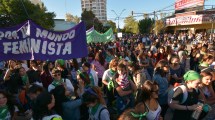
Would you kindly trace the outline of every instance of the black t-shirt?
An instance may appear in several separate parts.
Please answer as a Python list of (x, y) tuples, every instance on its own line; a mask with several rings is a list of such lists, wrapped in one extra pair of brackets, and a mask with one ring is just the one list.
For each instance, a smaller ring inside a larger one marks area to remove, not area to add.
[[(188, 96), (185, 102), (182, 104), (180, 104), (186, 106), (191, 106), (198, 103), (198, 97), (200, 94), (201, 93), (197, 90), (195, 89), (194, 88), (192, 92), (186, 91), (188, 92)], [(174, 110), (173, 119), (174, 120), (190, 120), (191, 118), (191, 114), (192, 116), (193, 111), (181, 110)], [(175, 92), (172, 99), (176, 101), (180, 101), (178, 102), (181, 103), (183, 98), (183, 93), (181, 89), (182, 88), (177, 88)]]

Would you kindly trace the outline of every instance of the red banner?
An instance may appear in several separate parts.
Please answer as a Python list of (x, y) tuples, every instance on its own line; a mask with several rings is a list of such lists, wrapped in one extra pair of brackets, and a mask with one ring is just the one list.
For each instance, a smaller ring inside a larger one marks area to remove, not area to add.
[(210, 16), (196, 15), (189, 15), (187, 16), (183, 16), (172, 18), (170, 18), (166, 19), (166, 26), (175, 26), (186, 25), (199, 24), (211, 22), (211, 18)]
[(175, 10), (179, 10), (190, 7), (203, 6), (204, 4), (204, 0), (176, 0), (175, 5)]

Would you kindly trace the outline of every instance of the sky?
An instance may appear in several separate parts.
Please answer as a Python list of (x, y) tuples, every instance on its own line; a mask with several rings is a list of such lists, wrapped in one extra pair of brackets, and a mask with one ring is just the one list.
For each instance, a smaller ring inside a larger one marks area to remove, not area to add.
[[(174, 5), (175, 0), (107, 0), (107, 19), (110, 20), (111, 20), (117, 23), (118, 21), (114, 18), (116, 18), (116, 14), (111, 10), (113, 10), (119, 15), (125, 8), (125, 10), (120, 17), (119, 24), (120, 28), (123, 28), (124, 22), (123, 23), (123, 18), (124, 18), (130, 15), (131, 15), (132, 10), (135, 13), (151, 13), (154, 11), (162, 10), (164, 9), (168, 11), (163, 11), (167, 13), (172, 12), (167, 10), (175, 9), (173, 3)], [(42, 0), (47, 8), (48, 11), (51, 12), (55, 12), (56, 16), (56, 19), (65, 19), (65, 14), (68, 13), (73, 14), (71, 15), (76, 15), (79, 17), (81, 17), (82, 10), (81, 9), (81, 0)], [(214, 9), (215, 7), (215, 0), (205, 0), (205, 5), (214, 5)], [(138, 20), (143, 19), (143, 16), (139, 14), (134, 14), (134, 16), (140, 16), (138, 17), (134, 17)]]

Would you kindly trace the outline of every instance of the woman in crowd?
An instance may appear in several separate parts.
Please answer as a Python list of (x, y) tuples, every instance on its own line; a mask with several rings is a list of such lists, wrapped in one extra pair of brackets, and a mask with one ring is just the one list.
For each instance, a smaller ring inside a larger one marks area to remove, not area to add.
[(146, 120), (159, 120), (160, 118), (161, 111), (161, 107), (158, 102), (157, 100), (158, 98), (158, 94), (159, 88), (157, 83), (155, 82), (154, 82), (147, 80), (142, 86), (141, 93), (137, 98), (137, 103), (143, 103), (143, 105), (141, 109), (144, 110), (146, 111), (144, 112), (147, 112), (146, 118), (148, 119)]
[(117, 71), (118, 60), (115, 58), (111, 60), (109, 64), (109, 69), (106, 70), (103, 75), (102, 81), (104, 85), (104, 92), (107, 96), (108, 99), (107, 106), (110, 107), (112, 103), (115, 98), (114, 97), (113, 91), (114, 91), (113, 81), (113, 77), (114, 77)]
[(4, 76), (5, 86), (6, 84), (6, 90), (10, 93), (14, 95), (17, 95), (18, 93), (18, 92), (23, 84), (21, 83), (23, 83), (21, 78), (18, 72), (18, 69), (15, 67), (17, 67), (16, 65), (16, 61), (14, 60), (9, 60), (9, 67)]
[(22, 80), (23, 87), (26, 88), (30, 85), (28, 76), (25, 69), (23, 68), (25, 67), (20, 67), (19, 69), (18, 67), (19, 74)]
[(79, 65), (78, 64), (77, 59), (74, 59), (70, 60), (70, 69), (71, 77), (71, 81), (75, 89), (77, 89), (78, 82), (77, 79), (77, 73), (79, 69)]
[[(54, 107), (57, 113), (62, 116), (63, 120), (79, 120), (80, 118), (80, 112), (79, 107), (81, 106), (82, 102), (82, 100), (81, 99), (71, 100), (67, 95), (65, 87), (62, 85), (57, 86), (54, 90), (53, 88), (52, 92), (53, 93), (55, 100), (55, 107)], [(80, 86), (79, 87), (80, 91), (81, 90), (80, 94), (83, 94), (84, 88)]]
[(190, 70), (194, 70), (198, 72), (200, 71), (199, 68), (199, 64), (201, 60), (201, 55), (197, 45), (195, 44), (194, 43), (191, 47), (190, 58)]
[(41, 85), (42, 85), (40, 77), (41, 71), (41, 70), (36, 60), (31, 60), (30, 63), (30, 67), (28, 71), (27, 72), (27, 76), (28, 74), (30, 84), (35, 83)]
[(44, 91), (44, 88), (38, 85), (34, 84), (30, 87), (29, 86), (29, 90), (28, 88), (27, 94), (31, 101), (32, 101), (36, 100), (37, 96)]
[[(199, 91), (196, 89), (200, 83), (200, 75), (195, 71), (191, 71), (193, 70), (186, 72), (183, 77), (185, 82), (185, 86), (188, 96), (187, 94), (187, 99), (184, 98), (184, 93), (182, 87), (178, 87), (174, 92), (173, 96), (169, 104), (169, 105), (173, 110), (174, 108), (173, 120), (190, 120), (192, 116), (192, 113), (196, 110), (201, 111), (202, 109), (202, 107), (197, 104), (198, 102), (198, 100), (203, 100), (203, 99)], [(183, 100), (183, 104), (182, 102)]]
[(88, 88), (82, 96), (82, 99), (85, 104), (89, 107), (89, 120), (110, 120), (110, 116), (108, 111), (105, 105), (105, 102), (102, 96), (102, 92), (101, 91), (98, 87), (95, 86), (93, 87)]
[(149, 61), (149, 67), (148, 65), (147, 70), (149, 74), (151, 77), (152, 78), (153, 77), (153, 73), (156, 61), (154, 57), (154, 53), (152, 51), (148, 51), (147, 54), (147, 58)]
[(98, 80), (98, 86), (101, 87), (102, 85), (102, 77), (105, 70), (106, 63), (105, 60), (104, 56), (103, 56), (101, 51), (98, 51), (95, 56), (95, 58), (92, 62), (91, 64), (92, 64), (93, 69), (97, 72)]
[(116, 101), (118, 113), (120, 114), (126, 109), (130, 107), (133, 107), (134, 105), (134, 94), (132, 93), (135, 93), (137, 89), (135, 84), (133, 82), (128, 75), (128, 73), (127, 69), (125, 65), (121, 63), (122, 64), (118, 64), (117, 68), (117, 72), (114, 77), (113, 80), (115, 89), (117, 93), (117, 96)]
[(180, 64), (185, 71), (186, 65), (187, 54), (188, 52), (186, 50), (186, 45), (182, 44), (179, 46), (179, 48), (177, 54), (179, 56)]
[(168, 109), (167, 99), (168, 97), (167, 91), (168, 89), (170, 77), (169, 70), (169, 66), (167, 61), (165, 60), (161, 60), (156, 64), (154, 72), (153, 80), (158, 83), (159, 88), (158, 97), (159, 95), (158, 100), (158, 101), (161, 106), (162, 110), (161, 115), (163, 118), (165, 114), (167, 109)]
[(212, 87), (212, 79), (213, 75), (209, 72), (201, 72), (200, 74), (202, 78), (201, 77), (201, 82), (200, 87), (199, 87), (201, 91), (203, 94), (203, 96), (205, 99), (206, 100), (205, 103), (213, 105), (214, 103), (215, 105), (215, 95), (214, 91)]
[(165, 52), (165, 48), (162, 46), (158, 48), (158, 52), (156, 56), (156, 65), (160, 60), (165, 59), (166, 61), (167, 58), (167, 54)]
[[(147, 120), (146, 117), (146, 116), (148, 113), (146, 108), (144, 107), (145, 105), (144, 103), (140, 103), (136, 105), (135, 108), (132, 108), (125, 111), (119, 116), (118, 120)], [(144, 108), (146, 109), (143, 109)]]
[(129, 63), (128, 68), (132, 73), (133, 80), (135, 84), (137, 87), (137, 89), (141, 89), (142, 85), (146, 80), (146, 76), (142, 71), (137, 64), (132, 62), (133, 63)]
[(210, 67), (208, 66), (212, 64), (214, 60), (214, 56), (210, 54), (205, 54), (207, 55), (204, 55), (201, 62), (199, 66), (200, 71), (201, 70), (205, 68)]
[(143, 50), (142, 53), (141, 51), (137, 58), (138, 62), (138, 64), (146, 76), (147, 81), (148, 80), (151, 80), (151, 77), (148, 72), (147, 69), (148, 68), (150, 64), (149, 63), (149, 59), (147, 59), (147, 57), (145, 53), (144, 52)]
[(68, 79), (69, 73), (67, 69), (65, 64), (65, 60), (61, 59), (59, 59), (55, 61), (55, 67), (59, 70), (61, 71), (61, 77), (65, 79)]
[(91, 68), (91, 64), (87, 62), (84, 62), (82, 65), (83, 71), (87, 73), (90, 79), (91, 85), (94, 86), (98, 86), (98, 77), (96, 73), (96, 71)]
[(70, 94), (74, 92), (74, 88), (70, 80), (69, 79), (65, 79), (61, 77), (61, 73), (63, 72), (57, 69), (55, 67), (52, 71), (53, 82), (48, 86), (48, 90), (49, 92), (57, 86), (60, 85), (64, 85)]
[(15, 107), (10, 96), (4, 91), (1, 90), (0, 93), (0, 120), (10, 120), (14, 119), (14, 117), (18, 114), (15, 112), (19, 112), (18, 111), (17, 107)]
[(47, 61), (43, 63), (45, 64), (42, 65), (42, 72), (40, 76), (41, 80), (42, 83), (44, 88), (48, 89), (48, 86), (52, 83), (53, 79), (51, 75), (51, 72), (53, 68), (54, 67), (52, 62), (51, 61)]
[(58, 116), (60, 115), (54, 113), (53, 108), (55, 105), (55, 100), (54, 96), (49, 93), (45, 91), (42, 92), (42, 93), (38, 95), (36, 99), (32, 108), (33, 112), (33, 119), (36, 120), (62, 120), (61, 116)]
[(78, 80), (78, 84), (80, 84), (80, 82), (83, 82), (84, 86), (85, 89), (89, 88), (90, 86), (91, 88), (90, 79), (87, 73), (85, 72), (78, 72), (77, 79)]
[(180, 67), (180, 61), (178, 56), (177, 55), (173, 55), (170, 59), (170, 76), (171, 74), (170, 84), (173, 85), (177, 82), (177, 83), (181, 83), (182, 82), (184, 73), (185, 73), (184, 68), (183, 69), (181, 65)]

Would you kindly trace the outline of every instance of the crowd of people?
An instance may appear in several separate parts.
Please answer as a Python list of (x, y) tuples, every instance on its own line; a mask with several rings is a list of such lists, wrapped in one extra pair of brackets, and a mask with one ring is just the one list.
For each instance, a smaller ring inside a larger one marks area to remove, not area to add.
[[(84, 58), (76, 58), (69, 60), (59, 59), (55, 61), (25, 60), (9, 60), (0, 62), (0, 120), (60, 120), (108, 120), (112, 119), (127, 120), (215, 120), (215, 74), (215, 47), (213, 35), (209, 36), (205, 33), (191, 34), (180, 33), (182, 34), (138, 35), (128, 34), (115, 41), (106, 43), (92, 43), (88, 44), (88, 56)], [(187, 50), (187, 45), (191, 45), (191, 50)]]

